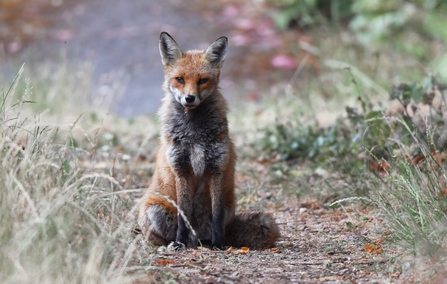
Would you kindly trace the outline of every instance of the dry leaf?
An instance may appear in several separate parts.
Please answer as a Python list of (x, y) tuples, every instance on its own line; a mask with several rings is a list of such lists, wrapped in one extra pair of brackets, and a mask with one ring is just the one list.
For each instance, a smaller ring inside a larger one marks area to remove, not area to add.
[(443, 152), (439, 153), (434, 153), (434, 158), (439, 165), (443, 164), (445, 161), (445, 153)]
[(279, 251), (279, 248), (277, 247), (273, 247), (275, 248), (271, 248), (270, 251), (274, 252)]
[(231, 246), (226, 250), (225, 251), (226, 254), (230, 254), (232, 251), (232, 246)]
[(421, 154), (422, 155), (419, 155), (415, 157), (410, 160), (410, 163), (414, 165), (418, 164), (423, 160), (425, 159), (425, 156)]
[(301, 203), (300, 207), (305, 208), (312, 209), (316, 209), (320, 207), (318, 202), (310, 202), (306, 203)]
[(373, 244), (368, 244), (364, 246), (365, 251), (371, 254), (376, 255), (382, 253), (383, 251), (381, 247)]
[(152, 265), (158, 265), (165, 266), (170, 264), (174, 264), (174, 260), (164, 259), (157, 259), (152, 262)]
[(379, 161), (375, 160), (372, 161), (370, 166), (372, 170), (379, 173), (380, 174), (388, 174), (389, 170), (390, 170), (390, 166), (388, 162), (385, 160), (383, 159)]
[(433, 157), (438, 164), (443, 164), (445, 161), (445, 153), (443, 152), (437, 152), (435, 148), (432, 146), (431, 148), (431, 152)]
[(437, 193), (438, 198), (440, 198), (447, 195), (447, 188), (445, 188), (443, 187), (440, 192)]
[(249, 252), (249, 248), (247, 247), (241, 247), (240, 249), (235, 252), (235, 254), (245, 254)]

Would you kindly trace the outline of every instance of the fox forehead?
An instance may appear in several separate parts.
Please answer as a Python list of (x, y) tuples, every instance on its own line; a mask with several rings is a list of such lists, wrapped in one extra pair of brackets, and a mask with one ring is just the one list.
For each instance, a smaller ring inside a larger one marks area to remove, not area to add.
[(171, 66), (166, 66), (164, 70), (166, 74), (169, 74), (173, 76), (185, 76), (189, 77), (206, 76), (212, 77), (219, 76), (219, 69), (213, 68), (210, 63), (205, 56), (205, 52), (198, 50), (191, 50), (183, 54), (183, 56), (181, 59), (177, 60), (175, 64)]

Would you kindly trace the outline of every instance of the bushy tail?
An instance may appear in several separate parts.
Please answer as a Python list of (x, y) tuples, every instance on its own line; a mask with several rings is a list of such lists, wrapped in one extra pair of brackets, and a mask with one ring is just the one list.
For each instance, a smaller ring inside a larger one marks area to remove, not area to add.
[(276, 241), (280, 236), (279, 228), (275, 222), (275, 219), (269, 214), (258, 212), (241, 212), (236, 214), (234, 220), (226, 227), (225, 234), (225, 245), (230, 246), (241, 247), (243, 246), (253, 248), (253, 249), (274, 247)]

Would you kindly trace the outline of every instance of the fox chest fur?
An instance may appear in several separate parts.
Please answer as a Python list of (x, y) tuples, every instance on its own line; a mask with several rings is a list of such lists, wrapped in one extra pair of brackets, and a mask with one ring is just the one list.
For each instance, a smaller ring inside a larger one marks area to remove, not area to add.
[(197, 177), (201, 177), (207, 170), (211, 173), (221, 171), (225, 166), (228, 160), (229, 150), (228, 123), (226, 117), (222, 117), (213, 112), (213, 103), (211, 97), (209, 102), (204, 102), (193, 112), (185, 113), (182, 107), (177, 105), (173, 108), (169, 119), (164, 126), (164, 133), (167, 144), (166, 157), (169, 164), (176, 172), (187, 173), (191, 171)]

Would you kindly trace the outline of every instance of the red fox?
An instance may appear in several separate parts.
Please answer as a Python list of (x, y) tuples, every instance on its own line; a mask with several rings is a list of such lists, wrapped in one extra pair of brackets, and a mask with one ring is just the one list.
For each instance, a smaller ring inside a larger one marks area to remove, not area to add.
[[(234, 186), (234, 176), (236, 156), (234, 146), (229, 137), (227, 114), (227, 104), (218, 87), (220, 71), (226, 55), (228, 40), (225, 36), (220, 37), (204, 51), (193, 50), (183, 53), (178, 45), (168, 33), (162, 32), (160, 36), (159, 47), (165, 75), (163, 87), (165, 94), (159, 114), (162, 126), (159, 150), (157, 154), (154, 172), (150, 185), (143, 197), (139, 211), (138, 224), (146, 239), (155, 246), (172, 244), (175, 249), (198, 246), (198, 240), (215, 248), (227, 246), (259, 248), (273, 247), (280, 234), (278, 227), (271, 215), (259, 212), (245, 213), (235, 213), (236, 204)], [(177, 208), (162, 196), (167, 197), (175, 202), (184, 215), (179, 214)], [(195, 235), (188, 229), (184, 216), (197, 234)]]

